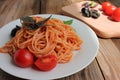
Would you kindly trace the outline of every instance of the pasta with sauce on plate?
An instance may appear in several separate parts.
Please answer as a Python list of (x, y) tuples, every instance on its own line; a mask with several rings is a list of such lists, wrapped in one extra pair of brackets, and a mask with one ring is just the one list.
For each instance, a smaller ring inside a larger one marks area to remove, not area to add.
[[(83, 41), (81, 39), (76, 33), (70, 25), (64, 24), (65, 23), (61, 20), (57, 19), (49, 19), (46, 23), (45, 22), (46, 26), (43, 26), (38, 28), (34, 30), (28, 29), (22, 25), (21, 29), (16, 33), (15, 37), (11, 38), (4, 46), (0, 48), (0, 52), (7, 53), (14, 55), (15, 52), (19, 49), (25, 48), (27, 49), (37, 57), (43, 56), (51, 54), (56, 56), (58, 61), (58, 63), (65, 63), (70, 61), (73, 55), (72, 51), (75, 50), (80, 50), (80, 47)], [(31, 17), (37, 22), (38, 22), (45, 19), (46, 18), (38, 17)]]

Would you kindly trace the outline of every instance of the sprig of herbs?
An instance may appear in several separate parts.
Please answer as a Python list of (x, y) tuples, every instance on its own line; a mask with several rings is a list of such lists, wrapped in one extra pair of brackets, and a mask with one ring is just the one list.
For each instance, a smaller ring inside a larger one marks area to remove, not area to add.
[(36, 22), (33, 18), (28, 16), (21, 18), (20, 19), (20, 20), (24, 27), (26, 27), (28, 29), (32, 29), (33, 30), (37, 29), (42, 26), (45, 26), (45, 24), (52, 16), (51, 14), (49, 17), (41, 21), (36, 23)]

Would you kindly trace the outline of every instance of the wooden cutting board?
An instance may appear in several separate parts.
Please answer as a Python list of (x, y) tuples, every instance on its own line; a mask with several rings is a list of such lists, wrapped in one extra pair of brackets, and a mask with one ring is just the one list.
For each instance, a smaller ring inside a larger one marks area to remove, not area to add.
[(109, 19), (111, 18), (109, 17), (103, 13), (100, 9), (101, 9), (101, 5), (99, 3), (94, 9), (98, 10), (99, 14), (100, 12), (100, 17), (96, 19), (89, 17), (91, 18), (85, 17), (83, 16), (81, 12), (82, 4), (85, 4), (83, 3), (87, 2), (91, 3), (91, 1), (83, 1), (81, 2), (76, 3), (66, 6), (65, 5), (62, 9), (62, 13), (66, 15), (74, 17), (82, 21), (90, 26), (95, 32), (99, 37), (106, 38), (120, 38), (120, 22), (116, 22)]

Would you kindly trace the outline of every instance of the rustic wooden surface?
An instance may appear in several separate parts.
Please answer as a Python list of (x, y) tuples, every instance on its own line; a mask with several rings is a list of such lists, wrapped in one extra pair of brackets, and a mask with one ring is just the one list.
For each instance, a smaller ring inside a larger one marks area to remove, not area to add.
[[(71, 75), (70, 76), (59, 79), (56, 80), (120, 80), (120, 39), (105, 39), (99, 38), (100, 46), (100, 48), (98, 54), (94, 60), (89, 66), (75, 74)], [(68, 5), (75, 2), (81, 1), (83, 0), (0, 0), (0, 27), (1, 27), (7, 23), (20, 17), (27, 16), (25, 15), (39, 14), (52, 13), (57, 14), (61, 14), (61, 7)], [(10, 75), (0, 69), (0, 80), (25, 80)], [(120, 1), (118, 0), (111, 0), (111, 2), (117, 6), (120, 6)], [(108, 1), (106, 0), (94, 0), (97, 1), (100, 3), (102, 3), (104, 1)]]

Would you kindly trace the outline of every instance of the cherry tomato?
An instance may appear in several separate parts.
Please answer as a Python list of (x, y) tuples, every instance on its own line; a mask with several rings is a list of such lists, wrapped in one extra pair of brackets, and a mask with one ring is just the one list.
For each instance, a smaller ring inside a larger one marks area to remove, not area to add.
[(32, 65), (34, 60), (34, 58), (32, 54), (33, 53), (31, 53), (26, 49), (20, 49), (17, 51), (16, 52), (14, 55), (14, 61), (16, 64), (17, 65), (21, 67), (28, 67)]
[(112, 17), (112, 19), (115, 21), (119, 22), (120, 20), (120, 8), (118, 8), (113, 12)]
[(111, 16), (116, 8), (115, 6), (108, 2), (103, 2), (102, 5), (102, 9), (106, 15)]
[(108, 10), (108, 6), (109, 8), (112, 4), (108, 2), (103, 2), (102, 5), (102, 9), (104, 12), (107, 8)]
[(116, 7), (112, 5), (110, 6), (104, 11), (106, 15), (111, 16), (115, 10), (116, 8)]
[(46, 55), (48, 56), (44, 56), (37, 59), (34, 64), (35, 64), (35, 65), (39, 70), (46, 71), (52, 70), (56, 65), (57, 64), (57, 60), (56, 56), (52, 55)]

